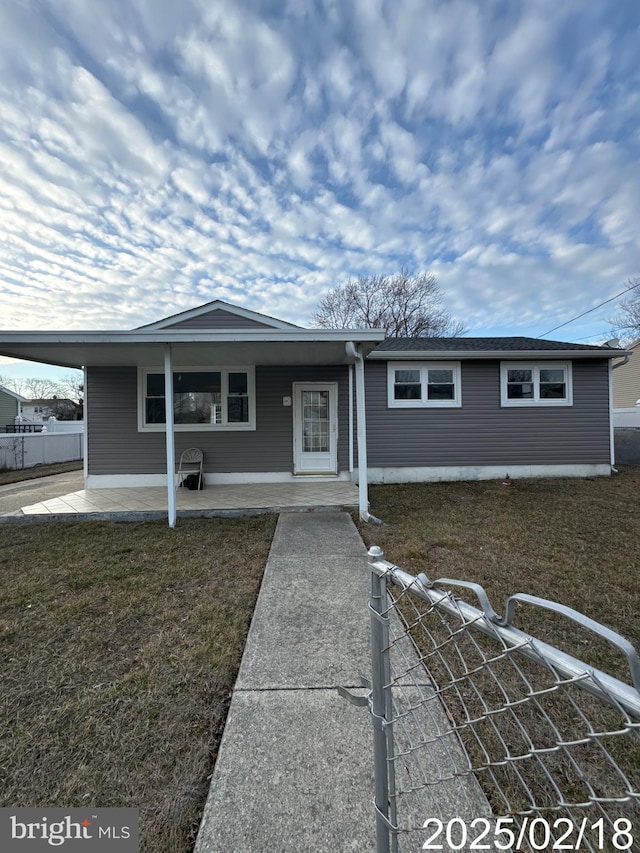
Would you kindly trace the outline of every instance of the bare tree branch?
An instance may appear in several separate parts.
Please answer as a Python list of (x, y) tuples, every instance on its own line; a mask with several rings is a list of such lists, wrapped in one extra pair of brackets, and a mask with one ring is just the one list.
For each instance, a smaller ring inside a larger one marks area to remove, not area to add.
[(433, 274), (421, 272), (412, 273), (404, 267), (393, 276), (370, 275), (349, 280), (346, 285), (336, 287), (321, 300), (312, 321), (321, 328), (384, 328), (388, 337), (417, 337), (456, 336), (464, 334), (465, 329), (462, 324), (453, 320), (442, 304), (442, 297), (437, 279)]
[(610, 320), (612, 327), (612, 333), (617, 337), (626, 339), (630, 343), (640, 338), (640, 276), (628, 280), (629, 289), (633, 291), (632, 295), (621, 303), (618, 315)]

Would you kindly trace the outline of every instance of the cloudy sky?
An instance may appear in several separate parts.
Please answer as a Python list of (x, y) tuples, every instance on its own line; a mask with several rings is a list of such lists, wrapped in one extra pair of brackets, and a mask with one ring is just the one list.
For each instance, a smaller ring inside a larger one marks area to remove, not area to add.
[[(621, 291), (640, 270), (640, 3), (631, 0), (207, 0), (0, 0), (0, 329), (129, 329), (218, 298), (308, 326), (320, 296), (353, 275), (392, 273), (402, 265), (437, 274), (448, 309), (474, 333), (539, 335)], [(618, 301), (551, 335), (565, 340), (603, 339)]]

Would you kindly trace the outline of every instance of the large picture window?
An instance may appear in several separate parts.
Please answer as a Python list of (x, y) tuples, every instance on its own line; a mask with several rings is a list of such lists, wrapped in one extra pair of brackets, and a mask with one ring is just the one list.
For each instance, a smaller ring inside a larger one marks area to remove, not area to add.
[(456, 362), (388, 362), (388, 406), (395, 408), (436, 407), (461, 407), (460, 364)]
[(502, 362), (501, 367), (501, 406), (565, 406), (572, 405), (572, 375), (570, 362)]
[[(182, 431), (228, 429), (255, 429), (255, 385), (253, 368), (214, 368), (210, 369), (193, 368), (173, 371), (173, 413), (175, 428)], [(165, 377), (163, 372), (144, 368), (140, 374), (140, 408), (139, 427), (146, 430), (164, 430), (166, 422), (166, 408)]]

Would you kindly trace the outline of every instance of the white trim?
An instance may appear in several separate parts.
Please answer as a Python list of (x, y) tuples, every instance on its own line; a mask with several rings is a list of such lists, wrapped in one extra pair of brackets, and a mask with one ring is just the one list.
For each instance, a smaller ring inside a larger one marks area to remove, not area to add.
[[(206, 486), (217, 485), (233, 485), (270, 483), (345, 482), (352, 482), (352, 476), (347, 472), (342, 472), (337, 475), (314, 475), (296, 476), (289, 472), (251, 472), (241, 473), (225, 472), (212, 474), (205, 472), (204, 478)], [(89, 475), (84, 488), (89, 489), (150, 488), (158, 487), (167, 488), (167, 474), (114, 474), (112, 475)]]
[[(294, 328), (290, 329), (248, 329), (226, 330), (171, 329), (146, 332), (138, 330), (129, 331), (109, 330), (97, 332), (70, 332), (66, 331), (28, 332), (2, 331), (0, 355), (11, 355), (9, 349), (13, 344), (90, 345), (113, 345), (130, 346), (138, 344), (233, 342), (261, 342), (265, 343), (284, 342), (311, 343), (358, 341), (375, 345), (385, 339), (384, 330), (372, 329), (325, 329)], [(624, 351), (615, 351), (614, 356), (624, 355)]]
[[(546, 361), (540, 362), (532, 360), (530, 361), (501, 361), (500, 366), (500, 381), (501, 407), (509, 408), (514, 407), (524, 408), (537, 407), (569, 407), (573, 405), (572, 363), (568, 361)], [(540, 383), (539, 374), (542, 369), (563, 369), (565, 373), (566, 397), (561, 399), (543, 399), (539, 397)], [(509, 370), (531, 370), (534, 389), (534, 399), (508, 399), (507, 394), (507, 379)]]
[[(462, 404), (461, 375), (461, 367), (460, 362), (448, 362), (410, 361), (404, 362), (394, 361), (387, 364), (387, 407), (395, 409), (437, 408), (460, 408)], [(454, 400), (428, 400), (428, 375), (430, 370), (451, 370), (453, 374)], [(397, 370), (420, 371), (421, 399), (403, 400), (395, 400), (395, 374)]]
[(472, 481), (497, 479), (538, 478), (572, 477), (581, 478), (595, 476), (608, 476), (611, 472), (610, 464), (541, 465), (456, 466), (410, 467), (377, 467), (368, 469), (369, 482), (377, 484), (394, 483), (461, 481)]
[[(249, 406), (249, 423), (195, 424), (174, 424), (174, 432), (193, 432), (256, 431), (256, 404), (255, 367), (250, 365), (230, 366), (181, 366), (177, 368), (174, 364), (173, 373), (181, 371), (188, 372), (221, 372), (221, 387), (224, 387), (229, 373), (238, 372), (247, 372), (247, 382)], [(137, 374), (138, 410), (137, 414), (138, 432), (165, 432), (165, 424), (155, 424), (149, 425), (144, 422), (146, 408), (145, 403), (145, 383), (147, 374), (151, 373), (161, 375), (162, 371), (154, 367), (139, 367)], [(226, 397), (222, 393), (222, 400), (223, 418), (226, 417)]]

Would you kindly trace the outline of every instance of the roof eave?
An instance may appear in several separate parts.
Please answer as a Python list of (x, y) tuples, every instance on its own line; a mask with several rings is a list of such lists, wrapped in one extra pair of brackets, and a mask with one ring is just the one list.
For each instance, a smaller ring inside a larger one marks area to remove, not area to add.
[[(72, 368), (134, 364), (151, 366), (161, 359), (165, 345), (172, 345), (174, 356), (185, 364), (188, 356), (195, 358), (198, 364), (212, 363), (212, 359), (233, 359), (235, 363), (274, 363), (277, 358), (283, 364), (349, 363), (346, 343), (353, 342), (366, 357), (384, 338), (384, 330), (265, 329), (217, 331), (172, 330), (97, 332), (0, 332), (0, 355)], [(226, 360), (219, 363), (232, 363)]]
[(48, 332), (0, 332), (0, 349), (5, 345), (13, 343), (27, 344), (31, 343), (44, 344), (99, 344), (207, 342), (243, 342), (277, 341), (322, 342), (349, 341), (379, 343), (385, 339), (385, 330), (367, 329), (306, 329), (300, 328), (283, 330), (277, 329), (227, 329), (223, 331), (203, 330), (174, 330), (170, 329), (146, 331), (135, 330), (131, 331), (61, 332), (54, 331)]
[(450, 351), (442, 350), (388, 350), (388, 351), (377, 349), (369, 354), (368, 358), (378, 360), (401, 360), (405, 361), (414, 360), (439, 360), (443, 361), (468, 359), (479, 360), (494, 360), (498, 359), (525, 360), (546, 360), (602, 358), (610, 359), (627, 355), (627, 350), (557, 350), (493, 350), (489, 351), (467, 350)]

